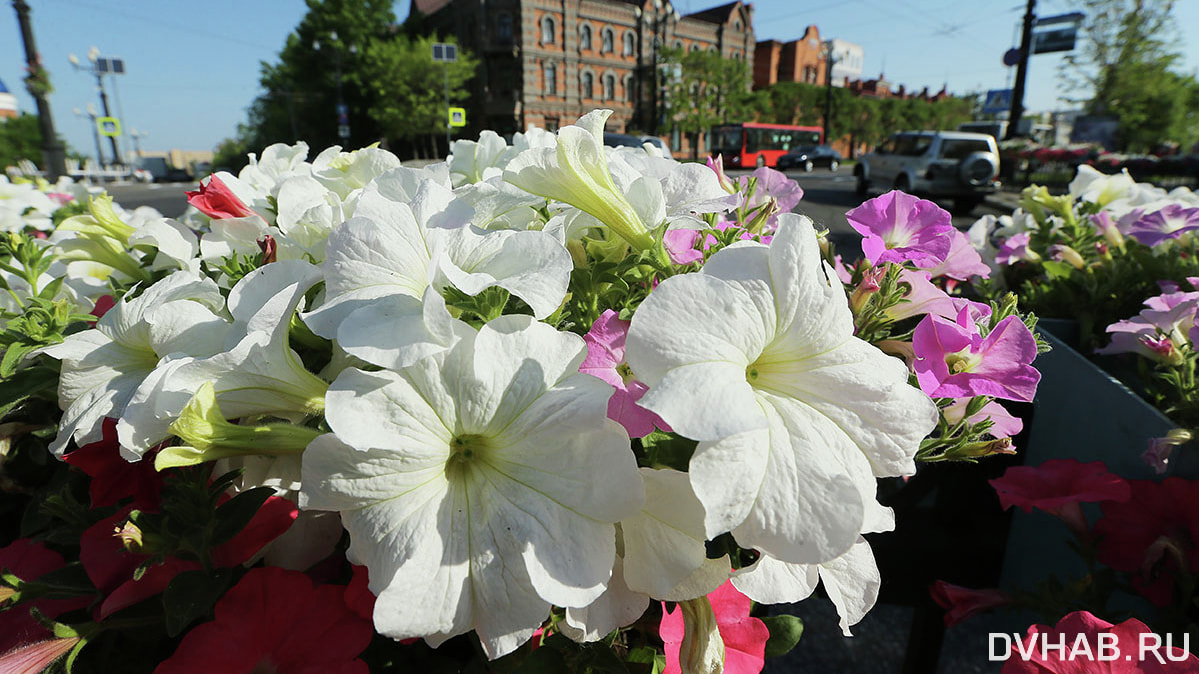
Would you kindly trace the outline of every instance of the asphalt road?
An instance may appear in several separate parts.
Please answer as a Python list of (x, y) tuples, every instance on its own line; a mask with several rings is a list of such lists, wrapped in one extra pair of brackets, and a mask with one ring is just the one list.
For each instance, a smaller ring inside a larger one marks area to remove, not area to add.
[[(827, 228), (838, 252), (851, 261), (861, 254), (858, 247), (859, 235), (850, 228), (844, 216), (846, 212), (859, 205), (864, 200), (854, 193), (855, 184), (851, 167), (842, 166), (836, 173), (819, 168), (811, 173), (791, 170), (787, 175), (797, 181), (804, 190), (804, 197), (794, 210), (812, 218), (818, 229)], [(108, 186), (108, 191), (118, 203), (129, 208), (145, 205), (152, 206), (168, 217), (179, 217), (187, 207), (185, 191), (198, 189), (195, 183), (156, 183), (152, 184), (125, 184)], [(975, 209), (970, 216), (953, 216), (953, 225), (964, 230), (985, 213), (1001, 213), (985, 203)], [(747, 172), (730, 171), (730, 175), (741, 175)]]

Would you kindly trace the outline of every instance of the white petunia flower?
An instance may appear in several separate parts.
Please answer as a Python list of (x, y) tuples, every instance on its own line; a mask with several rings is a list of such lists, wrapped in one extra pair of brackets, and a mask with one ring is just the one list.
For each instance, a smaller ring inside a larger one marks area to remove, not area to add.
[(716, 253), (699, 273), (673, 277), (661, 283), (633, 315), (625, 357), (636, 376), (650, 388), (638, 404), (656, 413), (679, 434), (700, 441), (689, 468), (691, 483), (704, 508), (707, 538), (731, 531), (739, 543), (792, 563), (823, 563), (847, 552), (867, 523), (890, 516), (875, 500), (875, 476), (912, 474), (918, 444), (937, 423), (937, 409), (929, 398), (909, 384), (905, 364), (853, 336), (853, 322), (844, 291), (831, 269), (821, 263), (818, 243), (809, 218), (784, 213), (771, 247), (747, 241)]
[(480, 134), (478, 141), (456, 140), (452, 143), (451, 155), (448, 159), (449, 170), (455, 186), (481, 182), (486, 179), (485, 173), (489, 170), (500, 172), (518, 152), (517, 148), (510, 147), (503, 138), (493, 131), (485, 130)]
[(61, 456), (72, 436), (80, 446), (101, 439), (101, 424), (104, 418), (120, 416), (137, 390), (165, 356), (171, 353), (208, 356), (221, 351), (229, 324), (212, 310), (220, 310), (225, 303), (215, 283), (192, 272), (179, 271), (155, 283), (137, 297), (120, 301), (97, 322), (96, 328), (67, 336), (62, 343), (44, 349), (44, 353), (63, 361), (59, 389), (59, 404), (65, 410), (58, 435), (49, 447), (56, 456)]
[(326, 417), (334, 434), (320, 437), (304, 451), (301, 508), (339, 511), (352, 540), (346, 556), (369, 569), (371, 591), (377, 596), (374, 615), (375, 630), (394, 638), (423, 637), (435, 646), (455, 635), (475, 629), (489, 658), (507, 654), (529, 638), (549, 613), (550, 606), (583, 607), (596, 600), (608, 583), (616, 556), (614, 523), (637, 512), (645, 494), (624, 430), (605, 416), (610, 387), (577, 371), (586, 351), (582, 339), (521, 316), (506, 316), (489, 323), (440, 356), (424, 360), (399, 372), (347, 370), (333, 383), (327, 396)]
[(267, 264), (247, 274), (231, 291), (228, 303), (234, 322), (225, 338), (225, 349), (208, 358), (176, 357), (162, 362), (135, 392), (116, 426), (123, 456), (131, 461), (139, 460), (144, 453), (167, 437), (171, 423), (177, 419), (197, 390), (207, 382), (213, 382), (216, 394), (216, 402), (227, 418), (268, 414), (281, 417), (299, 418), (321, 411), (327, 383), (307, 370), (289, 343), (290, 322), (305, 293), (322, 278), (319, 269), (303, 261), (291, 260)]

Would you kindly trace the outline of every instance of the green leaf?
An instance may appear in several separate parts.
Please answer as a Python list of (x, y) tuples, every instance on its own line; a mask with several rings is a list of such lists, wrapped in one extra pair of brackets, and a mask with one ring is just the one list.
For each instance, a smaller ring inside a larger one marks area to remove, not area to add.
[(174, 577), (162, 595), (165, 617), (165, 625), (169, 636), (174, 637), (182, 633), (191, 623), (209, 612), (217, 600), (224, 592), (232, 577), (232, 571), (228, 569), (219, 569), (212, 572), (200, 570), (185, 571)]
[(1047, 260), (1043, 262), (1043, 266), (1047, 275), (1050, 280), (1063, 279), (1069, 278), (1075, 268), (1066, 263), (1052, 260)]
[(770, 631), (770, 636), (765, 646), (765, 657), (770, 658), (782, 656), (791, 651), (798, 643), (802, 635), (804, 627), (802, 620), (795, 616), (785, 614), (761, 618)]
[(216, 523), (209, 543), (214, 546), (219, 545), (229, 540), (243, 530), (265, 502), (275, 491), (268, 487), (258, 487), (241, 493), (231, 499), (216, 510)]
[(544, 647), (533, 650), (515, 669), (510, 670), (512, 674), (556, 674), (569, 670), (563, 655), (556, 650)]

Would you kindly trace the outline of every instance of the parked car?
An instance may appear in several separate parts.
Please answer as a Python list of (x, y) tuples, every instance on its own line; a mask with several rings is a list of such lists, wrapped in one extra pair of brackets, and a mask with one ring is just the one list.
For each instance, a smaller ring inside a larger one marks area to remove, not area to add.
[(663, 155), (668, 158), (672, 157), (671, 151), (665, 142), (661, 138), (654, 136), (637, 136), (628, 134), (610, 133), (604, 133), (604, 145), (611, 147), (627, 147), (642, 148), (645, 143), (652, 144), (662, 151)]
[(967, 214), (998, 188), (999, 156), (995, 138), (987, 134), (951, 131), (910, 131), (897, 133), (860, 159), (854, 170), (859, 195), (866, 196), (873, 187), (880, 190), (895, 189), (922, 196), (952, 198), (955, 213)]
[(775, 167), (781, 170), (799, 168), (805, 172), (810, 172), (817, 166), (825, 166), (831, 171), (836, 171), (842, 161), (842, 157), (838, 151), (827, 145), (805, 145), (792, 148), (786, 153), (779, 157)]
[(169, 168), (162, 180), (166, 182), (189, 182), (193, 181), (193, 176), (187, 169), (181, 168)]

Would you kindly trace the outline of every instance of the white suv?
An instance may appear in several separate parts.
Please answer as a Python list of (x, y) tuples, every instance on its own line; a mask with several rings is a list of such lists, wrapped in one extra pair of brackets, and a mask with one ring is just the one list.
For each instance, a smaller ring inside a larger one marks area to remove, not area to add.
[(953, 198), (954, 211), (964, 215), (981, 203), (985, 196), (998, 190), (999, 155), (995, 139), (986, 134), (950, 131), (913, 131), (896, 134), (860, 159), (854, 170), (859, 195), (865, 196), (872, 187), (882, 190), (897, 189), (911, 194)]

